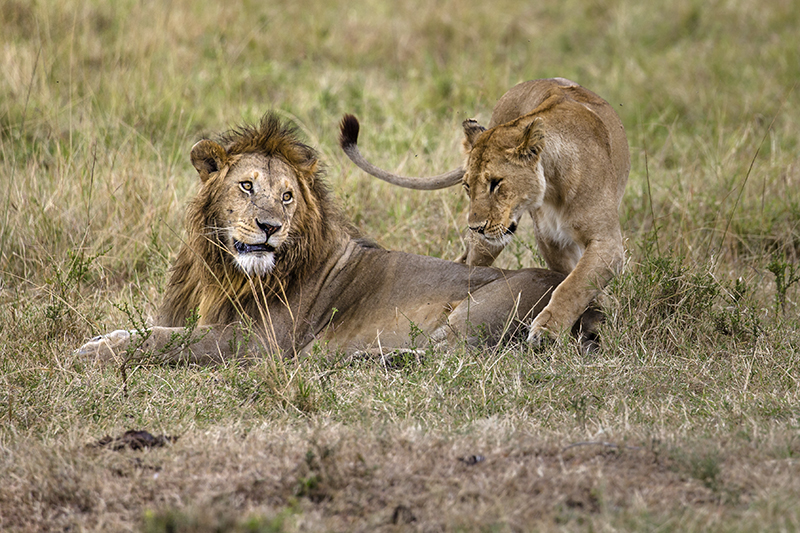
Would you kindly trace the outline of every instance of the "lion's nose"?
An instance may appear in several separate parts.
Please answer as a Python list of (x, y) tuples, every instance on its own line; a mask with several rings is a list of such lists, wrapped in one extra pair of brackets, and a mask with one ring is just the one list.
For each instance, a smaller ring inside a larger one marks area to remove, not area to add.
[(260, 220), (256, 219), (256, 223), (259, 228), (266, 233), (268, 239), (275, 233), (283, 227), (280, 223), (274, 224), (258, 221)]

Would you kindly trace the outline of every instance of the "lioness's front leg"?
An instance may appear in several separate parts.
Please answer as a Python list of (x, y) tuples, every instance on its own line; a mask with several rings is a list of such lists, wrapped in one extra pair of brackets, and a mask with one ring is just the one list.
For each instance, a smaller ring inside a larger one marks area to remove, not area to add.
[(623, 246), (620, 240), (596, 240), (590, 241), (583, 255), (564, 281), (555, 289), (549, 303), (532, 321), (527, 342), (538, 343), (546, 335), (557, 335), (573, 326), (580, 316), (589, 306), (597, 295), (621, 268), (623, 263)]

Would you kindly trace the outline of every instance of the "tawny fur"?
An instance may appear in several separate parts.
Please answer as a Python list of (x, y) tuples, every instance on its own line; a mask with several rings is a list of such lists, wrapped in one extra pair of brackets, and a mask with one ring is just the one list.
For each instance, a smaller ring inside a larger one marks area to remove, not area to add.
[(459, 260), (473, 266), (489, 266), (509, 242), (525, 212), (533, 219), (539, 251), (550, 269), (568, 275), (543, 313), (532, 320), (529, 340), (534, 341), (547, 334), (557, 334), (571, 326), (623, 264), (623, 243), (618, 211), (631, 166), (626, 135), (619, 117), (607, 102), (592, 92), (567, 79), (556, 78), (523, 82), (510, 90), (497, 102), (488, 130), (473, 120), (464, 121), (466, 161), (463, 168), (432, 178), (411, 178), (395, 175), (379, 169), (364, 159), (357, 147), (358, 121), (349, 115), (342, 122), (340, 142), (345, 153), (362, 169), (374, 176), (399, 186), (417, 189), (433, 189), (462, 183), (470, 198), (468, 221), (470, 231), (466, 250)]
[[(317, 346), (343, 352), (383, 353), (453, 342), (498, 342), (504, 335), (516, 333), (525, 319), (539, 313), (564, 275), (541, 269), (506, 270), (469, 266), (439, 259), (385, 250), (359, 236), (334, 203), (313, 149), (299, 142), (294, 131), (281, 125), (275, 116), (267, 115), (258, 127), (244, 127), (223, 135), (219, 141), (202, 140), (192, 148), (191, 159), (201, 179), (200, 191), (188, 206), (186, 239), (173, 266), (158, 321), (143, 337), (139, 331), (119, 330), (92, 340), (80, 349), (79, 354), (106, 359), (154, 354), (164, 361), (218, 362), (265, 352), (291, 356), (306, 354)], [(583, 323), (583, 332), (591, 335), (600, 317), (592, 311)], [(195, 312), (200, 318), (193, 331), (182, 327)], [(247, 265), (260, 263), (265, 268), (247, 272)]]

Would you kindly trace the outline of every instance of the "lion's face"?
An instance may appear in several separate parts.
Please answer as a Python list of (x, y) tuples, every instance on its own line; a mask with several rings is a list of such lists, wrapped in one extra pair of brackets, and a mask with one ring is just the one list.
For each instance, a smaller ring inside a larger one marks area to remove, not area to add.
[(286, 243), (294, 215), (302, 198), (298, 191), (298, 182), (293, 170), (278, 158), (252, 154), (247, 154), (234, 164), (225, 177), (221, 192), (220, 236), (237, 265), (249, 276), (261, 276), (270, 272), (275, 265), (276, 252)]
[(280, 258), (282, 249), (290, 244), (293, 219), (304, 201), (296, 170), (279, 157), (249, 153), (226, 158), (221, 147), (212, 141), (202, 141), (193, 149), (192, 157), (200, 175), (213, 198), (214, 214), (207, 230), (227, 252), (238, 267), (246, 274), (252, 276), (262, 276), (271, 272)]
[(472, 120), (465, 121), (464, 126), (466, 137), (464, 145), (467, 152), (466, 172), (463, 178), (463, 186), (470, 199), (468, 222), (470, 229), (492, 245), (505, 246), (510, 242), (523, 214), (540, 205), (544, 199), (545, 183), (540, 157), (544, 142), (544, 128), (541, 119), (522, 125), (503, 125), (487, 130)]

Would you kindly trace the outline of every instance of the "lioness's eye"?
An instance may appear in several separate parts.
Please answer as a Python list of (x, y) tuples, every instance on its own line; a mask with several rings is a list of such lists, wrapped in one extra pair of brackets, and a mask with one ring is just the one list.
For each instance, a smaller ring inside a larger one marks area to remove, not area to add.
[(239, 183), (240, 188), (245, 192), (248, 193), (252, 192), (253, 188), (253, 186), (252, 182), (248, 181), (243, 181)]
[(282, 198), (282, 199), (284, 203), (288, 203), (292, 201), (293, 197), (293, 195), (291, 191), (287, 191), (283, 193)]
[(463, 182), (463, 187), (466, 192), (469, 193), (470, 189), (470, 188), (468, 184), (469, 183)]
[(489, 187), (489, 189), (490, 193), (494, 192), (499, 186), (500, 185), (502, 180), (496, 179), (492, 179), (494, 180), (490, 180)]

